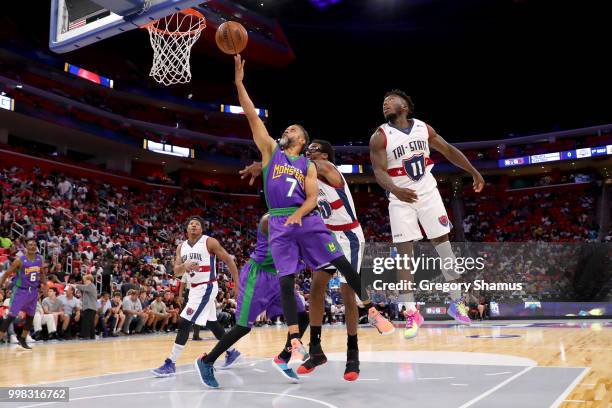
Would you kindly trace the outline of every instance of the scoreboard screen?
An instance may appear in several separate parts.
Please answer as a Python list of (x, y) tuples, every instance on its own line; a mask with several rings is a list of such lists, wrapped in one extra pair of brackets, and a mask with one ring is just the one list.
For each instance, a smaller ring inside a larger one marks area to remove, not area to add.
[(601, 146), (584, 148), (566, 151), (541, 154), (511, 158), (501, 159), (498, 160), (498, 167), (501, 168), (523, 166), (533, 164), (538, 164), (566, 160), (570, 160), (593, 157), (600, 156), (612, 155), (612, 145), (608, 145), (606, 146)]

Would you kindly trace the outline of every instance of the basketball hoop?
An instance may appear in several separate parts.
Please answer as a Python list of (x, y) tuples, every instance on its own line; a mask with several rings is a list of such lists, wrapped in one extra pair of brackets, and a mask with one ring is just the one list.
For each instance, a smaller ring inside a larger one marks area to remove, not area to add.
[(154, 53), (152, 66), (150, 74), (156, 81), (167, 86), (182, 83), (187, 83), (191, 81), (190, 62), (190, 56), (191, 48), (198, 39), (202, 31), (206, 26), (205, 17), (199, 12), (193, 9), (186, 9), (143, 26), (148, 30), (151, 44)]

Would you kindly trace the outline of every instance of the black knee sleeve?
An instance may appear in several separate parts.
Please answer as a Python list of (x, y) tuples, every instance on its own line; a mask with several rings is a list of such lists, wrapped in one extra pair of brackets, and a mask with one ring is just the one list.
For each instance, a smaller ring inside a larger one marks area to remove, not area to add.
[(208, 321), (206, 324), (206, 328), (208, 328), (214, 335), (217, 340), (221, 339), (225, 333), (225, 331), (221, 325), (218, 321)]
[(187, 342), (192, 325), (191, 322), (181, 317), (178, 323), (178, 332), (176, 336), (175, 342), (176, 344), (184, 346)]
[(354, 269), (345, 256), (341, 256), (330, 262), (330, 263), (337, 268), (338, 271), (344, 276), (346, 280), (348, 285), (352, 288), (359, 298), (364, 299), (362, 295), (361, 288), (361, 281), (358, 272)]
[(10, 316), (5, 317), (1, 324), (0, 325), (0, 332), (6, 333), (8, 330), (8, 328), (12, 322), (15, 318), (15, 316)]
[(279, 280), (281, 293), (281, 302), (286, 323), (289, 326), (296, 325), (298, 324), (297, 311), (297, 305), (295, 297), (295, 290), (294, 286), (295, 276), (293, 275), (282, 276)]

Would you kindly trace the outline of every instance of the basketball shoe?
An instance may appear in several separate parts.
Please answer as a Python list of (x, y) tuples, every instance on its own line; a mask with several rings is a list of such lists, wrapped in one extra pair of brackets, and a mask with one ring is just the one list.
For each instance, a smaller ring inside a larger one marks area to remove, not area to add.
[(294, 383), (298, 383), (299, 379), (298, 375), (288, 366), (288, 361), (284, 360), (277, 355), (272, 362), (273, 366), (285, 377)]
[(157, 377), (167, 377), (174, 376), (176, 372), (176, 369), (175, 364), (171, 359), (167, 358), (164, 362), (164, 364), (158, 368), (152, 370), (151, 372)]
[(297, 372), (299, 375), (308, 374), (312, 372), (318, 366), (325, 364), (328, 361), (323, 351), (320, 343), (310, 344), (309, 357), (303, 364), (298, 367)]
[(197, 372), (202, 383), (206, 386), (210, 388), (219, 388), (219, 385), (214, 375), (214, 368), (212, 364), (205, 363), (204, 360), (207, 354), (203, 354), (202, 356), (196, 359), (194, 365)]
[(354, 349), (348, 349), (347, 352), (347, 360), (344, 375), (344, 379), (347, 381), (354, 381), (358, 379), (360, 371), (359, 366), (360, 362), (359, 361), (359, 351)]
[(370, 324), (376, 328), (381, 335), (388, 335), (392, 334), (395, 330), (395, 328), (392, 323), (388, 321), (385, 317), (384, 318), (376, 308), (372, 306), (368, 312), (368, 317)]
[(18, 344), (22, 350), (32, 350), (32, 349), (27, 343), (26, 339), (20, 336), (18, 338)]
[(471, 325), (471, 320), (468, 315), (468, 307), (460, 300), (456, 300), (458, 301), (451, 302), (448, 309), (447, 314), (455, 320), (460, 323), (467, 325)]
[(309, 354), (304, 346), (300, 340), (296, 338), (291, 340), (291, 346), (292, 346), (290, 362), (296, 361), (303, 361), (309, 359)]
[(413, 338), (417, 336), (419, 327), (424, 321), (424, 319), (417, 308), (414, 310), (409, 312), (405, 312), (404, 314), (406, 318), (406, 325), (404, 329), (404, 338), (409, 339)]
[(234, 365), (240, 358), (241, 354), (237, 349), (233, 348), (233, 349), (226, 351), (226, 357), (224, 363), (218, 368), (223, 369), (227, 369)]

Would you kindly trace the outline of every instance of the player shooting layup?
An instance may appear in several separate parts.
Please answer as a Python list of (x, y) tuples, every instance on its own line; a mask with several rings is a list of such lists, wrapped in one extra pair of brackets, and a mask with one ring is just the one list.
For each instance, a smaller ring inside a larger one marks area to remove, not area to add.
[[(319, 193), (318, 205), (320, 213), (327, 227), (334, 235), (352, 266), (359, 272), (365, 246), (365, 237), (356, 216), (356, 212), (352, 196), (345, 179), (335, 165), (335, 151), (330, 142), (323, 140), (313, 140), (307, 149), (306, 156), (315, 163), (317, 170)], [(320, 344), (321, 328), (324, 311), (324, 293), (329, 281), (337, 270), (331, 265), (319, 268), (327, 273), (314, 273), (309, 301), (310, 307), (310, 347), (308, 360), (297, 369), (298, 374), (309, 374), (318, 366), (326, 363), (327, 359)], [(355, 295), (346, 282), (345, 278), (340, 276), (342, 296), (346, 312), (347, 344), (347, 358), (344, 379), (348, 381), (355, 381), (359, 376), (359, 356), (357, 331), (359, 314)], [(374, 308), (370, 308), (371, 320), (381, 333), (390, 334), (395, 330), (391, 322), (375, 317), (380, 313)], [(250, 185), (262, 173), (261, 163), (255, 162), (240, 171), (242, 178), (251, 176)]]
[(331, 263), (346, 279), (348, 284), (357, 294), (361, 294), (361, 286), (358, 274), (343, 254), (339, 245), (315, 209), (317, 205), (317, 173), (313, 164), (301, 154), (308, 143), (308, 134), (301, 125), (288, 126), (278, 143), (270, 137), (264, 124), (259, 117), (243, 83), (244, 73), (244, 63), (239, 54), (235, 58), (235, 81), (241, 106), (249, 122), (254, 140), (262, 155), (264, 178), (264, 190), (270, 214), (269, 227), (271, 253), (278, 272), (283, 310), (289, 330), (288, 336), (294, 351), (306, 357), (307, 353), (299, 338), (299, 332), (294, 287), (295, 275), (299, 269), (298, 265), (301, 258), (314, 269)]

